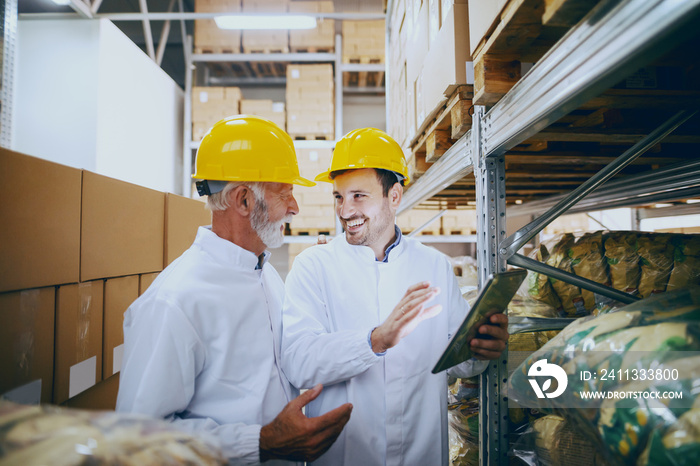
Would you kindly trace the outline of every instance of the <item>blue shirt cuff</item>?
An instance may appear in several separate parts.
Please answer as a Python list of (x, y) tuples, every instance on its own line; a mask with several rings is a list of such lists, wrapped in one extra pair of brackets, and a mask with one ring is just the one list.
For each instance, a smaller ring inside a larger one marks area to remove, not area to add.
[[(376, 327), (369, 331), (367, 339), (370, 349), (372, 349), (371, 336), (372, 333)], [(384, 356), (386, 353), (386, 351), (379, 353), (374, 353), (375, 355), (380, 356)]]

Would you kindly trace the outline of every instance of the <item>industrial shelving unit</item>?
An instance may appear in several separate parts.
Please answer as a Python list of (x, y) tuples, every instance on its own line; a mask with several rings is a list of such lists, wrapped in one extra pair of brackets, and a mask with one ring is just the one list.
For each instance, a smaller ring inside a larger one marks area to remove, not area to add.
[[(335, 134), (336, 140), (342, 136), (343, 126), (343, 97), (345, 93), (343, 82), (343, 72), (385, 72), (387, 64), (367, 64), (343, 63), (342, 56), (342, 38), (340, 34), (335, 35), (334, 53), (248, 53), (226, 54), (192, 54), (188, 52), (192, 49), (191, 38), (188, 38), (189, 44), (186, 59), (185, 98), (184, 118), (185, 122), (184, 136), (183, 171), (183, 192), (187, 194), (191, 189), (191, 180), (193, 157), (193, 150), (197, 149), (198, 143), (192, 141), (191, 118), (191, 99), (193, 83), (192, 72), (195, 68), (197, 63), (236, 63), (255, 62), (300, 63), (334, 63), (335, 93)], [(294, 142), (296, 148), (333, 148), (336, 141), (316, 140), (298, 140)], [(255, 78), (256, 83), (282, 86), (287, 82), (282, 79), (264, 79)], [(337, 14), (328, 14), (333, 18), (342, 20), (344, 15)], [(383, 15), (377, 18), (370, 15), (365, 15), (365, 19), (384, 19)], [(374, 91), (382, 92), (384, 88), (374, 88)], [(354, 18), (358, 15), (349, 15), (348, 18)]]
[[(559, 41), (534, 66), (503, 98), (490, 108), (475, 105), (471, 130), (463, 136), (406, 191), (399, 213), (407, 211), (472, 173), (475, 179), (477, 226), (477, 259), (480, 287), (489, 275), (504, 272), (508, 264), (525, 267), (626, 302), (635, 300), (628, 295), (552, 268), (521, 255), (516, 252), (560, 215), (568, 211), (585, 211), (700, 196), (700, 172), (697, 160), (608, 184), (605, 191), (597, 191), (583, 203), (576, 203), (690, 118), (697, 109), (697, 100), (678, 101), (680, 111), (571, 193), (530, 204), (515, 205), (506, 209), (506, 152), (539, 132), (611, 87), (631, 73), (672, 49), (694, 34), (692, 27), (700, 17), (700, 0), (677, 1), (669, 0), (603, 0)], [(507, 352), (500, 360), (492, 362), (480, 379), (480, 465), (508, 465), (507, 369)], [(518, 211), (539, 217), (510, 236), (506, 235), (506, 213)]]
[(12, 109), (14, 84), (16, 49), (17, 27), (17, 16), (18, 4), (17, 0), (3, 0), (3, 9), (2, 32), (3, 43), (2, 44), (2, 59), (0, 63), (2, 67), (2, 80), (0, 94), (0, 147), (10, 148), (12, 141)]

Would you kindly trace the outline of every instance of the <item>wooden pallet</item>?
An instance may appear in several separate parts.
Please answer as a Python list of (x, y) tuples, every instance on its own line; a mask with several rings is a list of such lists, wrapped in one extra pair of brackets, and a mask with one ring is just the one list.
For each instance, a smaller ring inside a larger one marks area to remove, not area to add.
[(272, 54), (289, 53), (289, 47), (269, 46), (271, 47), (261, 46), (256, 46), (252, 47), (246, 46), (242, 46), (243, 53), (253, 53)]
[[(343, 72), (343, 83), (344, 87), (380, 87), (384, 86), (385, 72), (381, 71), (378, 72), (362, 71)], [(343, 58), (344, 63), (351, 64), (379, 64), (384, 63), (384, 58), (375, 56), (364, 56), (355, 58), (347, 57)]]
[(335, 139), (332, 134), (305, 134), (289, 133), (291, 137), (295, 140), (326, 140), (330, 141)]
[(228, 45), (220, 45), (216, 46), (199, 46), (194, 48), (194, 54), (236, 54), (240, 53), (240, 47), (236, 46)]
[(302, 228), (291, 228), (290, 231), (292, 236), (318, 236), (321, 234), (328, 236), (334, 235), (335, 231), (334, 229), (324, 229)]
[(509, 0), (502, 10), (499, 21), (490, 29), (473, 52), (475, 77), (474, 94), (474, 105), (492, 105), (508, 92), (521, 77), (521, 63), (535, 63), (573, 26), (597, 4), (599, 0)]
[(437, 106), (421, 126), (421, 130), (410, 145), (413, 156), (415, 175), (418, 179), (431, 164), (436, 161), (463, 135), (471, 128), (471, 119), (470, 110), (472, 106), (473, 87), (469, 85), (458, 86), (451, 97)]
[(334, 53), (334, 47), (327, 47), (295, 46), (290, 46), (291, 53)]

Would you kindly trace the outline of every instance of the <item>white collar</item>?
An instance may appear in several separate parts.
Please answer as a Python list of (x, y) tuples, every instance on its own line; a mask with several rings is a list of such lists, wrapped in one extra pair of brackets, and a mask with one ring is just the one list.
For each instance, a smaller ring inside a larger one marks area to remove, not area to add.
[(215, 259), (225, 264), (238, 266), (245, 269), (254, 270), (258, 268), (262, 268), (269, 259), (272, 254), (268, 251), (264, 251), (262, 255), (262, 260), (252, 252), (243, 248), (236, 244), (228, 240), (221, 238), (211, 231), (211, 227), (199, 227), (197, 233), (194, 243), (201, 248)]

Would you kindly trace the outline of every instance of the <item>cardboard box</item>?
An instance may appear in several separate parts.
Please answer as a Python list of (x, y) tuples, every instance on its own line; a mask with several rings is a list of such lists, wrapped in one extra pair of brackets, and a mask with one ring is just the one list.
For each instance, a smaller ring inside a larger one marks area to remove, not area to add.
[(127, 309), (139, 296), (139, 275), (133, 275), (124, 277), (109, 279), (105, 281), (104, 296), (103, 346), (103, 362), (102, 379), (105, 380), (120, 371), (122, 362), (124, 338), (123, 333), (123, 324), (124, 314)]
[(80, 267), (80, 277), (83, 282), (95, 279), (162, 271), (163, 267), (163, 236), (165, 217), (165, 194), (157, 191), (86, 171), (83, 174), (83, 206), (81, 228)]
[(165, 197), (164, 193), (106, 177), (85, 171), (83, 175), (83, 191), (81, 235), (81, 281), (161, 271), (163, 266), (164, 250), (164, 241)]
[(121, 374), (117, 373), (63, 403), (63, 405), (72, 408), (90, 410), (114, 411), (116, 407), (116, 402), (118, 394), (120, 375)]
[(48, 403), (52, 402), (54, 358), (55, 287), (48, 287), (0, 294), (0, 352), (3, 356), (0, 360), (0, 395), (11, 392), (7, 398), (17, 402), (29, 403)]
[[(213, 19), (195, 19), (194, 42), (195, 48), (201, 51), (207, 51), (217, 53), (223, 53), (225, 52), (236, 53), (240, 51), (241, 41), (241, 31), (220, 29)], [(195, 0), (195, 12), (239, 13), (241, 10), (240, 0)]]
[(143, 295), (145, 292), (155, 280), (160, 273), (152, 273), (150, 274), (141, 274), (139, 277), (139, 296)]
[(469, 20), (469, 41), (470, 43), (469, 52), (472, 56), (476, 48), (484, 37), (491, 29), (494, 23), (500, 20), (500, 15), (503, 8), (508, 0), (468, 0)]
[[(312, 49), (327, 49), (333, 52), (335, 41), (335, 20), (324, 18), (317, 19), (317, 28), (306, 30), (289, 30), (289, 45), (294, 50), (307, 48)], [(328, 13), (334, 11), (334, 6), (332, 1), (293, 1), (288, 3), (288, 11), (293, 14), (314, 13)]]
[(415, 82), (422, 70), (425, 57), (427, 54), (430, 46), (429, 39), (429, 6), (427, 1), (423, 2), (419, 7), (419, 1), (415, 0), (413, 9), (414, 13), (414, 19), (412, 33), (407, 40), (407, 51), (406, 55), (407, 69), (407, 81), (410, 83)]
[(53, 402), (59, 404), (91, 387), (102, 379), (103, 302), (104, 292), (104, 280), (61, 286), (57, 289), (56, 302), (55, 361)]
[(80, 261), (81, 170), (46, 161), (4, 149), (0, 149), (0, 209), (0, 292), (79, 282)]
[(440, 29), (442, 20), (441, 13), (441, 0), (429, 0), (428, 4), (429, 8), (429, 37), (430, 47), (431, 47)]
[(211, 225), (211, 212), (206, 209), (204, 202), (169, 193), (166, 195), (165, 234), (165, 247), (163, 267), (166, 267), (192, 245), (197, 233), (199, 226), (204, 226)]
[[(463, 4), (454, 4), (424, 60), (424, 67), (420, 77), (422, 94), (420, 98), (416, 95), (417, 109), (424, 108), (426, 117), (435, 108), (450, 96), (459, 85), (468, 84), (466, 69), (466, 63), (472, 60), (469, 50), (469, 15), (467, 5)], [(423, 119), (416, 117), (416, 126), (421, 127)], [(436, 69), (440, 69), (440, 73), (434, 73)], [(417, 114), (421, 113), (417, 110)]]

